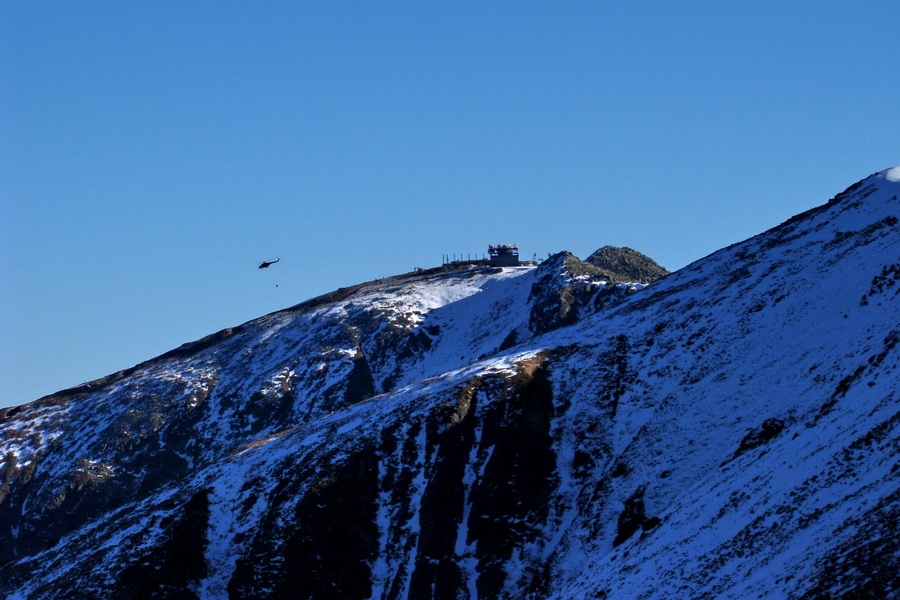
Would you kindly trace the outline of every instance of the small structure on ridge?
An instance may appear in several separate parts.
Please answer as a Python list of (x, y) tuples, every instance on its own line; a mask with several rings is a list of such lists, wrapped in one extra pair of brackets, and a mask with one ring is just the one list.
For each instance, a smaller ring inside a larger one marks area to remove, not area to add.
[(489, 245), (488, 250), (489, 258), (483, 254), (469, 255), (462, 254), (458, 255), (443, 254), (442, 261), (442, 265), (463, 266), (486, 266), (503, 267), (532, 266), (537, 264), (537, 261), (523, 261), (519, 259), (519, 248), (518, 244), (500, 244), (496, 245)]
[(502, 244), (498, 245), (489, 245), (490, 266), (519, 266), (522, 264), (519, 259), (519, 249), (518, 244), (511, 245)]

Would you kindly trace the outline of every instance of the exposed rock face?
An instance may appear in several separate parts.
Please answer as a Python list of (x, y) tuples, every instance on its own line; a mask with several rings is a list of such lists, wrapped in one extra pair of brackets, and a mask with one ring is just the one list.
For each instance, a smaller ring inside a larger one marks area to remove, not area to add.
[(899, 507), (896, 460), (900, 439), (897, 303), (899, 184), (878, 173), (814, 210), (646, 286), (641, 264), (627, 253), (624, 268), (610, 251), (590, 263), (563, 252), (535, 267), (438, 269), (347, 288), (189, 344), (127, 371), (0, 413), (0, 597), (20, 599), (81, 598), (601, 598), (892, 597), (900, 587), (896, 526)]
[(209, 490), (200, 490), (171, 518), (160, 523), (165, 532), (163, 539), (145, 555), (138, 557), (121, 571), (116, 582), (105, 593), (111, 597), (131, 599), (160, 598), (198, 598), (195, 591), (207, 571), (204, 553), (208, 544), (207, 533), (209, 518)]
[(619, 276), (581, 260), (570, 253), (564, 251), (551, 256), (537, 268), (529, 296), (531, 306), (529, 326), (533, 334), (542, 334), (576, 322), (583, 316), (611, 306), (623, 300), (632, 293), (643, 287), (643, 283), (613, 283)]
[(278, 495), (273, 497), (272, 512), (263, 516), (254, 529), (245, 554), (236, 561), (234, 572), (228, 582), (228, 597), (238, 599), (299, 597), (331, 599), (365, 599), (371, 596), (370, 564), (377, 558), (378, 545), (377, 510), (378, 488), (378, 463), (375, 453), (366, 452), (355, 455), (331, 472), (324, 473), (305, 490), (291, 477), (285, 477)]
[(604, 246), (596, 251), (587, 258), (586, 262), (596, 267), (609, 276), (610, 280), (617, 283), (626, 282), (633, 282), (649, 284), (668, 275), (669, 271), (659, 265), (653, 260), (637, 251), (627, 247)]

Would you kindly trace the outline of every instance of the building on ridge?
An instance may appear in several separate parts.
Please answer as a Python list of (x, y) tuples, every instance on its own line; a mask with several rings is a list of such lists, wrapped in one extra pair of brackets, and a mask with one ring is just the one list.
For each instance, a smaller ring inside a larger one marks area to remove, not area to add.
[(490, 266), (519, 266), (522, 264), (519, 258), (519, 251), (518, 244), (508, 245), (504, 243), (499, 245), (489, 245)]
[(518, 244), (500, 244), (488, 246), (489, 259), (482, 254), (480, 258), (477, 254), (474, 257), (471, 255), (460, 254), (458, 258), (456, 254), (444, 254), (442, 257), (442, 265), (463, 266), (483, 266), (504, 267), (533, 266), (539, 263), (537, 260), (529, 261), (522, 261), (519, 257), (519, 248)]

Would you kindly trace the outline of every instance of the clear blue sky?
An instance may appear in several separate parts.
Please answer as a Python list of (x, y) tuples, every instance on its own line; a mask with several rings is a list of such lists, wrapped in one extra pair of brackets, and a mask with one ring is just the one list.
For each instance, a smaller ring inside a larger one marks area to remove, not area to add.
[[(900, 162), (900, 40), (896, 2), (213, 2), (23, 2), (0, 3), (0, 406), (14, 405), (133, 365), (181, 344), (344, 285), (438, 264), (443, 253), (482, 252), (488, 243), (519, 243), (527, 256), (568, 249), (583, 257), (604, 244), (632, 246), (673, 270), (819, 204), (862, 177)], [(259, 260), (282, 258), (269, 272), (256, 270)]]

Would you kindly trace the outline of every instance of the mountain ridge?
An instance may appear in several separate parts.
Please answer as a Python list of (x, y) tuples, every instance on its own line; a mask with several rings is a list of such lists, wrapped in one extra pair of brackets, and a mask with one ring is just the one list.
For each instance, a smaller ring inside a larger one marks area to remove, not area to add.
[(574, 598), (737, 597), (772, 594), (802, 598), (889, 593), (897, 588), (898, 549), (890, 530), (898, 511), (896, 346), (897, 186), (887, 170), (869, 177), (828, 202), (755, 237), (717, 252), (646, 287), (606, 283), (567, 271), (565, 255), (536, 268), (445, 272), (357, 286), (303, 310), (286, 309), (249, 322), (211, 343), (66, 398), (48, 397), (0, 417), (4, 431), (0, 536), (8, 577), (0, 588), (15, 598), (137, 596), (150, 588), (160, 597), (234, 598), (311, 596), (319, 598), (484, 597)]

